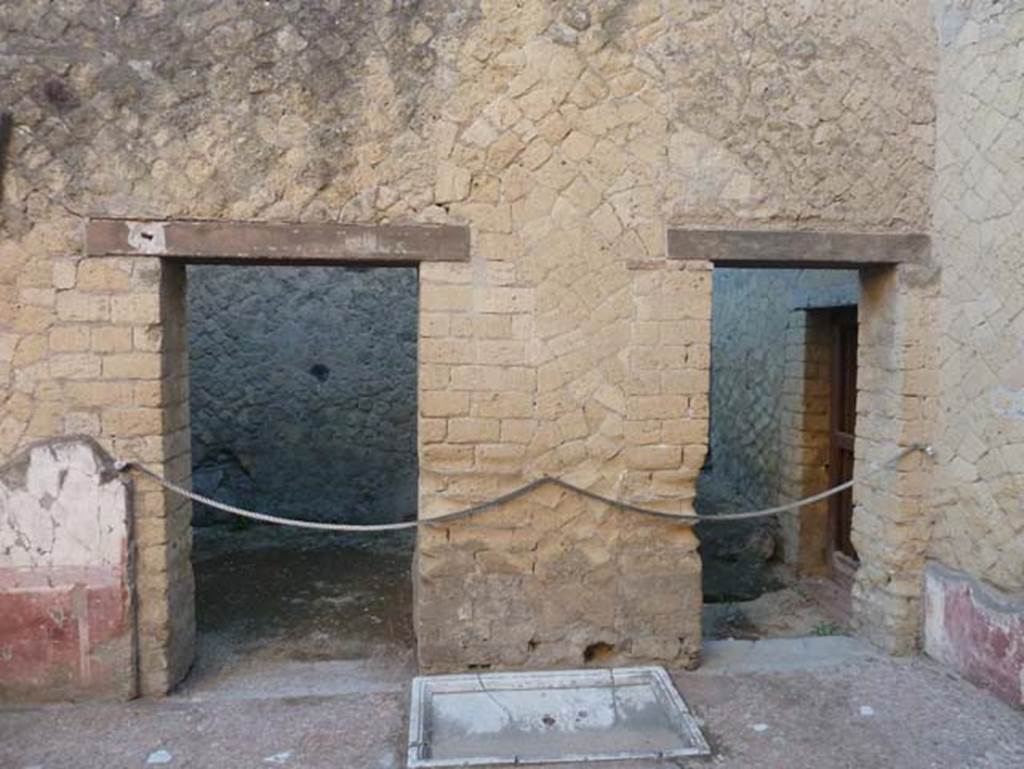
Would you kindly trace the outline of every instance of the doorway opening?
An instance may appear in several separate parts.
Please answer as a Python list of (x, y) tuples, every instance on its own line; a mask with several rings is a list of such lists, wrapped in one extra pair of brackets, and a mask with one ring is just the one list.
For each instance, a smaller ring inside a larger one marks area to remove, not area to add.
[[(384, 523), (417, 517), (417, 336), (418, 280), (416, 267), (270, 266), (189, 265), (187, 269), (188, 334), (193, 488), (200, 494), (237, 506), (288, 517), (339, 523)], [(256, 523), (195, 504), (192, 517), (197, 631), (195, 664), (183, 687), (187, 693), (241, 695), (271, 691), (280, 696), (336, 693), (339, 686), (367, 692), (398, 685), (415, 665), (411, 579), (415, 532), (364, 534), (332, 533)]]
[[(828, 318), (831, 334), (829, 393), (829, 441), (828, 486), (835, 487), (853, 479), (856, 422), (857, 342), (858, 335), (856, 307), (844, 307), (831, 310)], [(854, 505), (852, 489), (847, 489), (828, 499), (829, 509), (828, 563), (833, 577), (848, 593), (859, 562), (858, 556), (851, 537)]]
[[(716, 268), (713, 274), (709, 456), (698, 480), (697, 511), (703, 515), (766, 508), (808, 496), (852, 477), (856, 411), (857, 313), (861, 279), (856, 269)], [(857, 563), (850, 538), (853, 513), (852, 492), (789, 514), (745, 521), (698, 525), (703, 563), (706, 636), (752, 638), (839, 634), (848, 630), (850, 590)]]

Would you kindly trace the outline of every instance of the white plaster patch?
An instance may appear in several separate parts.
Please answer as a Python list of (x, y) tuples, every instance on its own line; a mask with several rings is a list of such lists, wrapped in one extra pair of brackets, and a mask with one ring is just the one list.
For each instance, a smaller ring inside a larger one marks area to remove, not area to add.
[(165, 224), (157, 222), (127, 222), (128, 232), (127, 239), (130, 246), (138, 252), (144, 254), (162, 254), (166, 252)]
[(31, 448), (23, 486), (0, 484), (0, 568), (24, 570), (65, 568), (70, 567), (116, 570), (120, 569), (127, 536), (127, 518), (128, 500), (125, 486), (119, 479), (103, 480), (94, 447), (86, 443), (74, 441), (55, 445), (42, 445)]

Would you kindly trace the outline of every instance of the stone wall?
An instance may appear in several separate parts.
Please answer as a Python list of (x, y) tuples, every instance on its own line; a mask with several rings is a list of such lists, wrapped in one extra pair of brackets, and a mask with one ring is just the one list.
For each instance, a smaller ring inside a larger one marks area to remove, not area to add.
[[(414, 268), (351, 268), (195, 266), (188, 268), (189, 356), (193, 486), (199, 492), (231, 504), (305, 518), (350, 522), (383, 522), (417, 514), (416, 373), (417, 274)], [(219, 519), (212, 511), (195, 507), (195, 525)]]
[(1024, 251), (1020, 242), (1024, 223), (1024, 150), (1024, 113), (1021, 108), (1022, 74), (1020, 47), (1024, 32), (1024, 8), (1014, 3), (936, 2), (932, 4), (940, 40), (937, 92), (937, 135), (933, 225), (935, 253), (942, 266), (936, 322), (942, 336), (934, 357), (920, 363), (938, 371), (930, 389), (936, 454), (932, 474), (924, 491), (931, 525), (926, 554), (941, 563), (928, 567), (925, 650), (1015, 704), (1024, 704), (1024, 606), (1020, 598), (1024, 582)]
[[(887, 270), (865, 270), (862, 274), (858, 323), (856, 472), (889, 463), (900, 448), (931, 443), (935, 427), (934, 409), (938, 278), (939, 270), (933, 259)], [(853, 488), (854, 513), (851, 538), (860, 560), (852, 592), (854, 624), (858, 633), (893, 653), (910, 654), (919, 650), (921, 622), (923, 572), (931, 522), (926, 499), (933, 471), (928, 456), (917, 451), (896, 464), (876, 472)]]
[(137, 689), (130, 543), (130, 488), (116, 472), (109, 457), (93, 441), (68, 438), (31, 446), (0, 468), (0, 628), (0, 700), (49, 700), (94, 696), (130, 699)]
[(1024, 254), (1020, 234), (1024, 228), (1024, 196), (1020, 195), (1024, 171), (1024, 114), (1021, 109), (1022, 78), (1020, 47), (1024, 26), (1024, 10), (1017, 3), (935, 3), (936, 21), (941, 37), (938, 100), (937, 166), (934, 221), (936, 254), (942, 265), (939, 323), (943, 334), (938, 356), (936, 451), (936, 477), (928, 492), (935, 519), (929, 554), (945, 564), (1010, 590), (1024, 588), (1024, 287)]
[[(182, 267), (165, 260), (81, 258), (83, 216), (468, 223), (473, 233), (473, 262), (466, 266), (425, 265), (420, 273), (419, 380), (420, 515), (431, 516), (490, 496), (545, 471), (605, 492), (686, 511), (706, 450), (711, 282), (706, 263), (679, 270), (663, 261), (666, 224), (901, 230), (927, 227), (931, 169), (933, 45), (923, 0), (850, 4), (679, 3), (643, 0), (375, 3), (115, 2), (100, 9), (55, 3), (0, 6), (0, 75), (14, 130), (5, 133), (0, 262), (0, 456), (47, 436), (87, 432), (118, 456), (138, 458), (178, 480), (190, 476)], [(419, 542), (417, 627), (425, 667), (550, 663), (643, 659), (692, 664), (699, 641), (699, 564), (690, 530), (670, 523), (624, 524), (614, 513), (559, 493), (527, 499), (480, 522), (435, 531)], [(187, 670), (191, 657), (192, 604), (187, 507), (141, 480), (136, 491), (142, 689), (163, 692)]]
[[(829, 487), (829, 471), (831, 436), (834, 328), (828, 311), (794, 311), (785, 332), (785, 367), (780, 404), (782, 414), (779, 451), (781, 464), (778, 483), (780, 504), (814, 495)], [(823, 500), (779, 517), (782, 561), (792, 566), (801, 574), (832, 574), (829, 508), (831, 500)]]
[(795, 352), (788, 339), (789, 331), (805, 328), (807, 309), (857, 305), (860, 283), (856, 271), (838, 270), (736, 269), (721, 268), (714, 271), (713, 290), (711, 358), (711, 407), (710, 460), (700, 478), (700, 493), (735, 509), (774, 505), (780, 496), (786, 453), (783, 447), (787, 413), (796, 413), (786, 405), (787, 361)]
[(1024, 707), (1024, 591), (1007, 592), (970, 577), (963, 572), (947, 569), (934, 562), (928, 565), (925, 574), (925, 619), (923, 647), (927, 654), (950, 666), (975, 683), (988, 688), (1011, 704)]

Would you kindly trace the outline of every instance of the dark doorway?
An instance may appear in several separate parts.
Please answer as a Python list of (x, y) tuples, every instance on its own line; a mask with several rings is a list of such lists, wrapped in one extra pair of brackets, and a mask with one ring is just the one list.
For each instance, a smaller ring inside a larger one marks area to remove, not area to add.
[[(855, 271), (729, 268), (715, 269), (713, 276), (710, 411), (710, 453), (701, 474), (694, 507), (705, 516), (770, 507), (816, 494), (828, 487), (832, 458), (832, 352), (841, 326), (845, 371), (855, 372), (857, 303), (860, 297), (858, 275)], [(777, 637), (835, 633), (844, 630), (849, 591), (830, 578), (836, 545), (827, 500), (782, 515), (734, 522), (702, 522), (696, 527), (701, 541), (706, 634), (711, 637)], [(847, 474), (852, 470), (852, 437), (856, 380), (852, 373), (838, 387), (850, 409), (838, 426), (851, 435), (842, 458)], [(849, 494), (843, 539), (849, 543)]]
[[(831, 375), (829, 487), (836, 486), (851, 480), (853, 476), (857, 380), (857, 341), (858, 331), (856, 307), (842, 307), (833, 311), (831, 315), (832, 334)], [(834, 572), (838, 579), (851, 579), (858, 562), (857, 552), (851, 540), (853, 509), (852, 488), (830, 497), (829, 517), (830, 525), (830, 544)]]
[[(413, 267), (269, 266), (192, 265), (188, 270), (190, 397), (194, 489), (208, 497), (248, 509), (323, 523), (390, 523), (417, 515), (416, 387), (418, 276)], [(193, 508), (193, 565), (196, 582), (197, 653), (195, 665), (183, 691), (191, 696), (302, 696), (392, 690), (415, 668), (411, 573), (415, 532), (403, 531), (370, 534), (318, 531), (256, 523), (197, 504)]]

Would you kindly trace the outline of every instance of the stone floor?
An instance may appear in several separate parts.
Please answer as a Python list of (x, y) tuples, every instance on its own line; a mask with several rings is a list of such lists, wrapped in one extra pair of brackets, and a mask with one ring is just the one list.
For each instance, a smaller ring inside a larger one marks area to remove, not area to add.
[[(710, 758), (675, 764), (632, 763), (599, 765), (637, 769), (668, 765), (730, 769), (862, 769), (880, 767), (906, 769), (999, 769), (1024, 766), (1024, 716), (926, 659), (892, 660), (841, 637), (802, 640), (710, 642), (708, 664), (702, 671), (674, 673), (678, 688), (701, 721), (715, 754)], [(340, 674), (310, 682), (306, 694), (297, 683), (281, 691), (266, 689), (258, 695), (225, 689), (124, 704), (79, 704), (0, 711), (0, 766), (11, 769), (88, 769), (156, 766), (230, 769), (277, 766), (310, 769), (403, 767), (407, 722), (408, 678), (395, 679), (388, 690), (354, 692)]]

